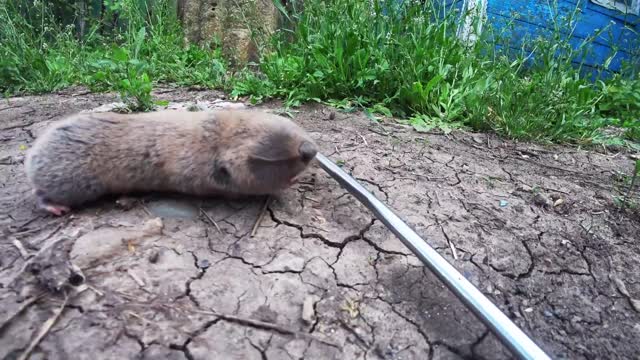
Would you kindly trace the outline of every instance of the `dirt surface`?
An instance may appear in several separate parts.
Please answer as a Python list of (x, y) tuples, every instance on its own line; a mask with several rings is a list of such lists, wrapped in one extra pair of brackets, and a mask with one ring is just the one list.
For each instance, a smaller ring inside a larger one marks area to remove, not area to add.
[[(0, 227), (0, 359), (20, 358), (41, 329), (55, 321), (32, 351), (32, 359), (503, 359), (511, 356), (495, 338), (378, 220), (316, 165), (304, 176), (303, 181), (271, 201), (253, 238), (250, 234), (266, 200), (230, 201), (150, 194), (123, 201), (111, 197), (61, 218), (38, 213), (22, 168), (24, 151), (47, 123), (72, 113), (116, 101), (115, 95), (95, 95), (73, 88), (60, 94), (6, 99), (0, 103)], [(327, 107), (307, 106), (292, 114), (309, 131), (326, 154), (387, 203), (555, 359), (635, 358), (640, 352), (640, 232), (640, 218), (636, 209), (620, 215), (613, 201), (620, 171), (631, 172), (632, 162), (628, 156), (509, 142), (486, 134), (420, 134), (399, 125), (374, 123), (359, 113), (334, 113)], [(164, 89), (158, 97), (174, 101), (215, 100), (219, 93)], [(87, 283), (65, 296), (51, 292), (68, 282), (77, 283)], [(51, 288), (39, 298), (45, 284)]]

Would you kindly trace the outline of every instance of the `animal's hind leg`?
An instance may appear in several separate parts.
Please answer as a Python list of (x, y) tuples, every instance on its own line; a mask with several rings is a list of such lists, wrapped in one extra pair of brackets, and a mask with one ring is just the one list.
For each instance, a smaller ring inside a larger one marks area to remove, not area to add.
[(39, 209), (44, 210), (53, 214), (57, 216), (61, 216), (70, 211), (70, 208), (67, 206), (51, 203), (46, 197), (42, 191), (38, 190), (34, 190), (33, 192), (36, 198), (37, 206)]

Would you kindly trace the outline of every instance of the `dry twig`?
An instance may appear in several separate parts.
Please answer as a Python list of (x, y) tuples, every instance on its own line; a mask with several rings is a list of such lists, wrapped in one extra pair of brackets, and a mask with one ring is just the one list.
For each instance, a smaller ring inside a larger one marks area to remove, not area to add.
[(17, 249), (21, 256), (24, 260), (28, 259), (31, 255), (26, 249), (20, 240), (16, 239), (13, 239), (13, 244)]
[(266, 213), (268, 207), (271, 201), (271, 196), (267, 196), (265, 200), (264, 204), (258, 217), (253, 227), (251, 232), (250, 237), (254, 237), (255, 236), (260, 225)]
[(201, 207), (200, 210), (204, 217), (216, 228), (219, 233), (222, 233), (221, 229), (213, 218)]
[(271, 330), (286, 335), (290, 335), (298, 338), (302, 338), (319, 342), (326, 345), (340, 349), (341, 347), (337, 344), (325, 339), (321, 339), (308, 333), (296, 331), (276, 324), (261, 321), (249, 318), (240, 317), (235, 315), (218, 313), (214, 311), (199, 310), (181, 309), (174, 308), (173, 306), (165, 305), (165, 307), (175, 310), (181, 310), (206, 315), (213, 316), (226, 321), (253, 327)]
[(362, 139), (365, 146), (368, 146), (368, 143), (366, 139), (363, 135), (359, 134), (357, 135)]
[(451, 250), (452, 254), (455, 260), (458, 260), (458, 256), (456, 248), (452, 241), (450, 239), (444, 228), (440, 222), (438, 220), (437, 222), (438, 224), (447, 242), (447, 243)]
[(45, 293), (43, 292), (38, 295), (33, 297), (26, 301), (18, 308), (16, 312), (9, 316), (5, 322), (1, 324), (0, 325), (0, 332), (2, 332), (4, 328), (10, 324), (13, 319), (19, 315), (26, 309), (38, 301), (43, 297)]
[(143, 288), (145, 287), (145, 283), (144, 282), (133, 270), (129, 269), (126, 270), (127, 274), (136, 282), (139, 287)]
[(57, 310), (41, 327), (37, 334), (32, 340), (27, 348), (24, 352), (17, 360), (24, 360), (28, 359), (30, 355), (35, 348), (40, 342), (48, 333), (55, 324), (61, 315), (65, 308), (68, 302), (69, 297), (65, 294), (64, 300), (61, 306)]

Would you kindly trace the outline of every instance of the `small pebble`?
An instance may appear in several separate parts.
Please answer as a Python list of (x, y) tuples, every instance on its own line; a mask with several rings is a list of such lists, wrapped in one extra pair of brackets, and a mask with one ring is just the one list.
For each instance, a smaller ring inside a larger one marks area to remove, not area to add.
[(14, 163), (13, 157), (11, 156), (5, 156), (1, 158), (0, 159), (0, 165), (10, 165)]
[(82, 285), (85, 281), (85, 277), (83, 274), (75, 272), (72, 272), (68, 279), (69, 284), (76, 287)]
[(205, 259), (202, 259), (198, 260), (197, 266), (202, 269), (206, 269), (206, 268), (210, 267), (210, 263), (209, 260)]
[(136, 206), (137, 199), (130, 197), (120, 197), (120, 198), (116, 200), (116, 205), (122, 209), (127, 210), (129, 210)]
[(157, 262), (159, 258), (159, 253), (158, 251), (154, 251), (149, 257), (148, 259), (150, 263), (154, 264), (157, 263)]
[(304, 300), (303, 304), (302, 313), (302, 320), (310, 326), (313, 322), (315, 317), (315, 313), (314, 304), (316, 300), (317, 299), (313, 296), (307, 296)]
[(547, 208), (551, 206), (552, 204), (550, 200), (544, 195), (540, 193), (538, 193), (534, 196), (533, 200), (534, 204), (541, 207)]

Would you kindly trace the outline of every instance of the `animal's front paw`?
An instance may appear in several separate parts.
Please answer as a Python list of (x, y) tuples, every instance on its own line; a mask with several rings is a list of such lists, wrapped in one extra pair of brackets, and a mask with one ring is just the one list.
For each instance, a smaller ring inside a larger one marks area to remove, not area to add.
[(61, 216), (69, 212), (70, 208), (66, 206), (50, 204), (48, 204), (41, 206), (41, 210), (42, 209), (51, 213), (57, 216)]
[(37, 205), (39, 209), (46, 211), (57, 216), (61, 216), (69, 212), (70, 208), (66, 206), (52, 203), (46, 199), (41, 191), (34, 190), (33, 192), (36, 197), (37, 201)]

